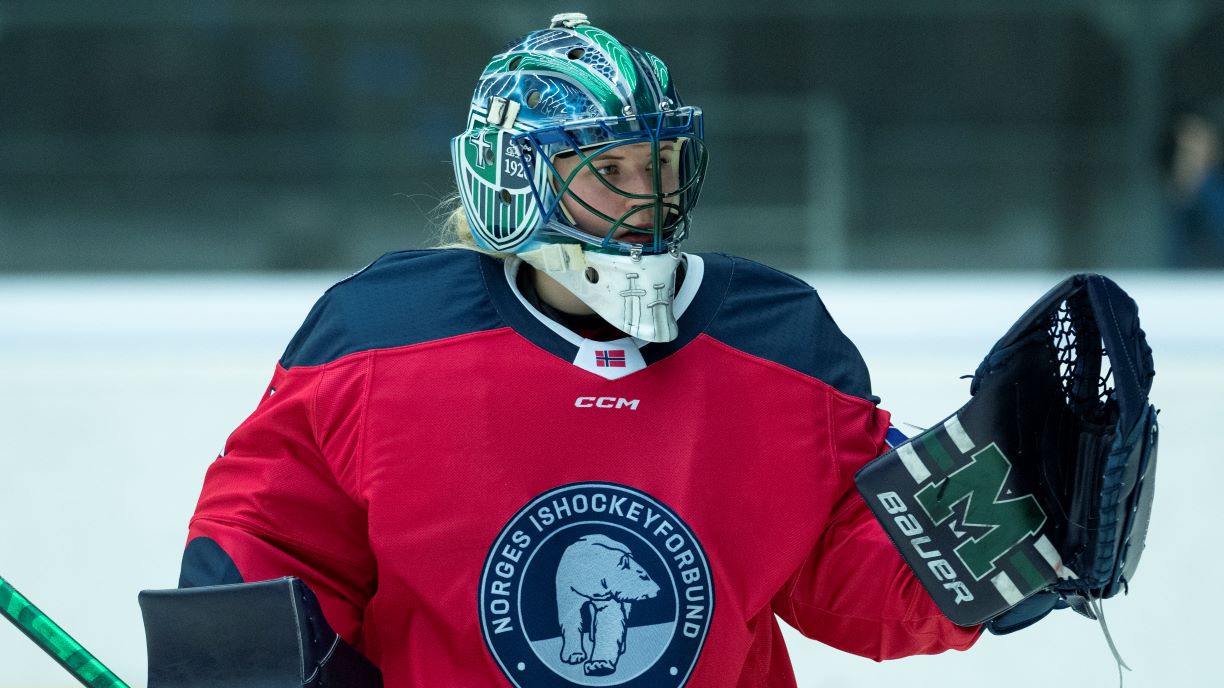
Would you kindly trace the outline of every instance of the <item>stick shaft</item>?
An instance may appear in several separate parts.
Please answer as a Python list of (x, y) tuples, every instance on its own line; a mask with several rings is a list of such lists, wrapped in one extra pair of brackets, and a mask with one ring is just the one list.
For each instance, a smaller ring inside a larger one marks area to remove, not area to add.
[(74, 639), (0, 576), (0, 613), (11, 621), (24, 633), (79, 681), (90, 688), (130, 688)]

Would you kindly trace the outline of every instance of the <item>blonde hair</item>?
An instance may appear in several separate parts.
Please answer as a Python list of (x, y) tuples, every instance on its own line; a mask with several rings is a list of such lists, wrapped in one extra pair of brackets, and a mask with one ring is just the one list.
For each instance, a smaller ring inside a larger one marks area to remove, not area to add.
[(493, 251), (480, 247), (474, 239), (467, 216), (459, 195), (457, 191), (444, 197), (434, 212), (434, 217), (440, 217), (440, 231), (435, 248), (466, 249), (486, 254), (504, 260), (508, 254)]

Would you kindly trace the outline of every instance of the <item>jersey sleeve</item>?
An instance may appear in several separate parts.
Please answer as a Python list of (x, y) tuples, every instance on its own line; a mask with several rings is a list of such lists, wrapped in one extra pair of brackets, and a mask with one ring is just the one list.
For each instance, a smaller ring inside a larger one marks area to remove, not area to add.
[(256, 410), (230, 435), (223, 452), (208, 469), (198, 504), (190, 523), (187, 548), (184, 553), (180, 587), (259, 581), (292, 575), (303, 580), (317, 596), (328, 622), (348, 642), (358, 646), (364, 608), (375, 590), (375, 564), (368, 542), (366, 509), (360, 490), (361, 421), (369, 355), (356, 353), (327, 364), (285, 367), (282, 360)]
[(980, 627), (958, 627), (943, 616), (906, 564), (853, 485), (853, 475), (863, 464), (884, 452), (889, 415), (869, 401), (835, 394), (829, 404), (833, 434), (832, 448), (839, 478), (838, 491), (830, 519), (809, 556), (772, 601), (775, 613), (805, 635), (839, 649), (879, 661), (918, 654), (934, 654), (950, 649), (965, 650), (980, 636)]

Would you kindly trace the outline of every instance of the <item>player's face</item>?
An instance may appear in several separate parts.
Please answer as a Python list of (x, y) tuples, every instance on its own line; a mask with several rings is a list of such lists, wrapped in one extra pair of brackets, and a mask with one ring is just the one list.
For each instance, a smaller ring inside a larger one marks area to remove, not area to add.
[[(627, 197), (601, 182), (597, 175), (624, 194), (643, 195), (654, 194), (654, 160), (650, 143), (635, 143), (616, 147), (603, 152), (584, 165), (581, 157), (575, 154), (561, 154), (553, 162), (562, 181), (574, 175), (561, 201), (580, 230), (603, 238), (614, 224), (577, 201), (576, 196), (602, 214), (614, 219), (624, 217), (623, 224), (615, 229), (614, 239), (642, 244), (652, 240), (650, 233), (633, 233), (632, 228), (654, 230), (655, 204), (648, 199)], [(659, 174), (662, 193), (671, 195), (679, 188), (679, 167), (677, 143), (673, 141), (659, 142)], [(676, 196), (664, 196), (666, 203), (676, 203)]]

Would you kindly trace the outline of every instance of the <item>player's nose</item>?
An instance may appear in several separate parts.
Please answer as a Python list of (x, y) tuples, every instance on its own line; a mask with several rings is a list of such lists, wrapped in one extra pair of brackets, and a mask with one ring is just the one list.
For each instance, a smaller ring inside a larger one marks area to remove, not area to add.
[(621, 213), (624, 218), (623, 224), (629, 226), (639, 229), (649, 230), (654, 228), (654, 208), (652, 204), (644, 204), (643, 201), (635, 199), (632, 203), (626, 203)]
[[(651, 170), (642, 166), (635, 166), (630, 173), (626, 174), (619, 185), (622, 191), (629, 194), (640, 196), (654, 193), (654, 188), (653, 174)], [(641, 199), (625, 199), (631, 201), (630, 205), (640, 202)]]

